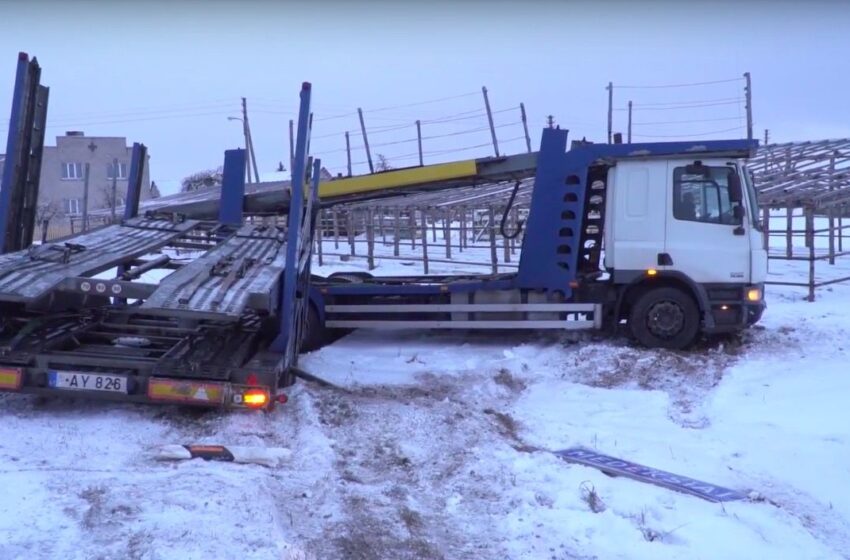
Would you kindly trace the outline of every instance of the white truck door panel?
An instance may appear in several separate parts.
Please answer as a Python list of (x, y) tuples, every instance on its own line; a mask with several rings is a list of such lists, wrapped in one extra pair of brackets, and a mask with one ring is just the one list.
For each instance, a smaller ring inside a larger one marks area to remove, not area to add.
[[(699, 182), (689, 182), (683, 171), (689, 160), (678, 161), (668, 162), (668, 179), (670, 187), (666, 231), (665, 251), (672, 258), (673, 266), (667, 268), (680, 271), (699, 283), (750, 283), (750, 223), (745, 218), (743, 225), (744, 235), (736, 235), (735, 230), (739, 227), (728, 220), (730, 202), (719, 195), (715, 195), (716, 189), (701, 186)], [(704, 164), (718, 170), (718, 175), (725, 166), (723, 161), (705, 161)], [(680, 180), (676, 179), (677, 168)], [(717, 223), (724, 220), (728, 223)]]
[(610, 172), (609, 183), (612, 188), (609, 195), (609, 204), (613, 201), (613, 210), (606, 226), (612, 238), (606, 240), (606, 267), (622, 270), (644, 270), (657, 267), (658, 254), (664, 251), (665, 224), (668, 183), (666, 162), (640, 161), (619, 162)]

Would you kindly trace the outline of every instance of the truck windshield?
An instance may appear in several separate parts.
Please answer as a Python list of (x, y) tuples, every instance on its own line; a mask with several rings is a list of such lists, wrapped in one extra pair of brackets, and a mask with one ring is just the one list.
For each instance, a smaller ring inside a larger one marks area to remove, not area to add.
[(753, 227), (759, 231), (761, 231), (761, 224), (759, 218), (759, 211), (757, 193), (755, 189), (753, 176), (751, 171), (745, 166), (742, 167), (744, 180)]

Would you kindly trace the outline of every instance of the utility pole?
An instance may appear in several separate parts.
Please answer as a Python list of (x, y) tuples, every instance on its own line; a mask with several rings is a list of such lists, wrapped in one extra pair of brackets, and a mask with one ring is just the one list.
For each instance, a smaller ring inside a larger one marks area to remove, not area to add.
[(608, 143), (611, 144), (612, 140), (613, 116), (613, 83), (610, 81), (606, 89), (608, 90), (608, 107), (607, 130), (607, 135)]
[(745, 72), (743, 75), (745, 79), (745, 99), (746, 107), (747, 129), (747, 140), (753, 140), (753, 129), (752, 106), (752, 95), (751, 76), (749, 72)]
[[(253, 167), (255, 182), (259, 182), (259, 178), (256, 159), (255, 158), (254, 150), (250, 128), (248, 117), (246, 97), (242, 97), (242, 104), (243, 120), (246, 138), (246, 147), (248, 158), (253, 163)], [(250, 181), (250, 169), (248, 169), (249, 183)], [(246, 169), (248, 165), (246, 161)]]
[(553, 115), (548, 115), (547, 118), (547, 122), (548, 128), (554, 128), (554, 119)]
[[(241, 120), (243, 127), (243, 132), (245, 151), (247, 155), (249, 152), (249, 139), (248, 135), (247, 122), (245, 118), (246, 114), (246, 99), (242, 96), (242, 116)], [(244, 172), (246, 179), (246, 183), (251, 183), (250, 165), (249, 158), (245, 157), (245, 167)]]
[(293, 132), (294, 127), (294, 123), (291, 118), (289, 121), (289, 142), (290, 162), (289, 169), (292, 170), (294, 163), (294, 130)]
[(530, 138), (528, 128), (526, 111), (523, 103), (521, 101), (520, 106), (521, 116), (527, 148), (527, 152), (530, 153), (532, 151)]
[(366, 152), (368, 165), (369, 167), (370, 173), (374, 173), (374, 168), (373, 164), (366, 131), (362, 109), (360, 108), (357, 109), (359, 118), (364, 145)]
[(764, 144), (765, 146), (768, 145), (769, 141), (769, 131), (770, 130), (766, 129), (764, 131)]
[(496, 157), (500, 156), (497, 140), (493, 119), (487, 91), (487, 87), (482, 87), (482, 91), (484, 99), (486, 112), (487, 114), (494, 150)]
[(111, 194), (111, 224), (116, 222), (117, 189), (118, 164), (118, 160), (116, 157), (113, 161), (112, 193)]
[(421, 124), (421, 120), (416, 120), (417, 138), (418, 145), (419, 165), (424, 166), (423, 154), (422, 145)]
[(627, 139), (627, 143), (632, 144), (632, 109), (633, 105), (631, 99), (628, 102), (628, 118)]
[(347, 130), (345, 133), (345, 138), (347, 158), (347, 176), (350, 177), (352, 176), (352, 165), (350, 143), (349, 133)]

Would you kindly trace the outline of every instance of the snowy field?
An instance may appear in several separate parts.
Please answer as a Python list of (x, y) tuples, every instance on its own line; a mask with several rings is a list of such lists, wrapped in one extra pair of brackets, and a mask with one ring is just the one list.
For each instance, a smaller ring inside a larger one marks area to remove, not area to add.
[[(377, 334), (358, 331), (302, 359), (303, 368), (340, 386), (336, 390), (301, 382), (291, 389), (290, 402), (271, 413), (224, 413), (11, 395), (0, 395), (0, 559), (289, 559), (738, 559), (850, 559), (850, 377), (847, 366), (850, 343), (850, 284), (819, 291), (816, 303), (805, 303), (803, 289), (768, 289), (769, 307), (761, 324), (736, 339), (707, 343), (690, 352), (648, 351), (617, 338), (529, 334)], [(579, 446), (754, 494), (752, 501), (717, 504), (561, 461), (548, 451)], [(177, 443), (221, 443), (290, 448), (293, 457), (280, 468), (205, 462), (160, 463), (151, 458), (156, 445)], [(803, 278), (804, 270), (771, 261), (776, 276)]]

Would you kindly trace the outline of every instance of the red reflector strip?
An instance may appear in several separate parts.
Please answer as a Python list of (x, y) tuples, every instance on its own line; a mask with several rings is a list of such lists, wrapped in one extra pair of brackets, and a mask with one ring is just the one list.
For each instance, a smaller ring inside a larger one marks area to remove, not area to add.
[(192, 458), (201, 458), (205, 460), (228, 461), (233, 461), (234, 457), (230, 450), (223, 446), (215, 445), (183, 445), (189, 452)]
[(0, 389), (5, 389), (16, 390), (20, 389), (22, 382), (22, 370), (18, 368), (0, 368)]
[(150, 399), (175, 402), (187, 402), (199, 404), (220, 404), (224, 402), (225, 385), (221, 384), (188, 381), (158, 378), (151, 378), (148, 383), (148, 389), (147, 394)]

